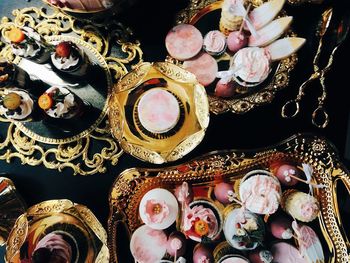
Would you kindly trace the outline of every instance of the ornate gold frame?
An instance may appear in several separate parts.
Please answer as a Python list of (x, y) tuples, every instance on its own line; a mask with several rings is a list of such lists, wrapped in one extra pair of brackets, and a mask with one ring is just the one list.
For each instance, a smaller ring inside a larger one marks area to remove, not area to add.
[[(22, 127), (21, 123), (11, 122), (1, 119), (0, 121), (7, 122), (8, 129), (5, 139), (0, 142), (0, 159), (9, 162), (14, 158), (19, 158), (23, 164), (35, 166), (43, 164), (47, 168), (60, 170), (70, 167), (75, 174), (85, 175), (106, 172), (106, 161), (110, 161), (115, 166), (123, 152), (116, 141), (111, 136), (107, 118), (102, 118), (99, 125), (78, 137), (65, 141), (59, 141), (41, 140)], [(36, 29), (41, 35), (49, 39), (55, 38), (57, 35), (68, 34), (75, 36), (86, 46), (92, 46), (98, 56), (105, 61), (106, 69), (110, 71), (114, 83), (134, 66), (142, 61), (142, 52), (139, 41), (128, 42), (132, 34), (131, 30), (121, 25), (118, 21), (111, 19), (108, 25), (77, 20), (56, 10), (48, 10), (31, 7), (21, 9), (13, 10), (13, 21), (7, 17), (2, 17), (0, 26), (1, 34), (3, 40), (7, 30), (14, 26), (22, 26), (26, 25)], [(10, 45), (0, 41), (0, 56), (19, 64), (20, 59), (13, 56)], [(97, 153), (91, 152), (91, 144), (92, 140), (101, 146), (101, 150)], [(56, 143), (56, 146), (49, 146), (50, 143)], [(116, 57), (115, 53), (120, 53)]]
[(88, 208), (82, 205), (75, 204), (68, 200), (62, 199), (60, 200), (51, 200), (40, 203), (29, 208), (26, 213), (20, 216), (17, 220), (8, 238), (5, 259), (6, 262), (20, 262), (15, 259), (18, 255), (21, 247), (27, 238), (29, 228), (32, 222), (45, 218), (59, 214), (66, 214), (73, 217), (83, 224), (89, 234), (89, 238), (97, 238), (102, 244), (100, 251), (94, 251), (96, 258), (95, 263), (105, 263), (109, 261), (109, 253), (107, 245), (107, 233), (95, 216)]
[(350, 262), (350, 256), (349, 252), (350, 246), (346, 231), (343, 227), (338, 207), (336, 187), (339, 180), (343, 182), (350, 195), (350, 180), (349, 173), (340, 160), (333, 145), (323, 138), (311, 135), (302, 135), (298, 134), (276, 145), (263, 149), (247, 151), (237, 151), (233, 150), (214, 152), (184, 164), (167, 168), (157, 169), (142, 169), (134, 168), (126, 170), (119, 175), (112, 186), (109, 197), (110, 213), (108, 224), (109, 239), (108, 243), (111, 254), (111, 262), (118, 262), (118, 251), (117, 242), (118, 238), (117, 227), (120, 223), (131, 233), (142, 224), (138, 216), (138, 205), (143, 195), (151, 189), (158, 187), (172, 189), (186, 181), (193, 185), (208, 186), (213, 186), (214, 180), (218, 174), (233, 181), (242, 178), (246, 172), (259, 167), (268, 167), (272, 162), (283, 160), (310, 164), (313, 168), (315, 182), (324, 184), (326, 188), (315, 190), (315, 194), (320, 201), (321, 207), (321, 213), (319, 217), (319, 223), (325, 240), (329, 248), (328, 255), (333, 254), (329, 262), (340, 262), (345, 263)]
[[(289, 82), (289, 73), (295, 66), (297, 62), (297, 55), (294, 54), (288, 58), (281, 60), (270, 83), (258, 91), (241, 98), (231, 98), (225, 99), (208, 94), (210, 109), (214, 114), (221, 114), (229, 111), (234, 113), (241, 114), (245, 113), (260, 105), (271, 103), (273, 100), (277, 91), (287, 86)], [(203, 16), (208, 13), (221, 7), (223, 0), (191, 0), (189, 6), (183, 10), (177, 15), (176, 22), (177, 24), (184, 23), (194, 24)], [(266, 0), (250, 0), (254, 7), (260, 5)], [(292, 32), (288, 34), (294, 35)]]
[[(112, 133), (126, 152), (144, 161), (159, 164), (178, 160), (191, 151), (202, 141), (209, 123), (209, 109), (207, 97), (204, 87), (200, 85), (193, 74), (171, 63), (165, 62), (159, 62), (155, 63), (143, 63), (122, 78), (114, 88), (110, 99), (109, 114), (109, 118)], [(177, 95), (182, 94), (180, 99), (183, 104), (189, 105), (184, 116), (184, 123), (180, 130), (173, 135), (167, 138), (159, 138), (155, 140), (149, 137), (143, 135), (137, 136), (131, 131), (125, 111), (125, 105), (130, 93), (137, 89), (140, 83), (147, 80), (152, 77), (163, 78), (169, 83), (167, 89)], [(160, 147), (158, 143), (163, 145)]]

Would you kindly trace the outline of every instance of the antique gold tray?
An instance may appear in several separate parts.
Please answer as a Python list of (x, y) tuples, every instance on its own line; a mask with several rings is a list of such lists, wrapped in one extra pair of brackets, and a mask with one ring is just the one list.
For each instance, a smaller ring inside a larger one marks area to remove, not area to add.
[(9, 236), (5, 257), (6, 262), (16, 263), (20, 261), (20, 253), (31, 255), (34, 248), (38, 241), (44, 236), (49, 233), (65, 233), (70, 236), (75, 240), (76, 250), (74, 262), (80, 263), (91, 262), (106, 263), (109, 259), (109, 252), (107, 246), (107, 236), (106, 232), (94, 215), (87, 207), (70, 202), (72, 201), (61, 199), (63, 200), (52, 200), (43, 202), (33, 206), (27, 210), (27, 212), (18, 218), (14, 227)]
[[(126, 152), (144, 161), (158, 164), (177, 160), (185, 155), (195, 148), (202, 140), (209, 123), (209, 110), (207, 97), (204, 87), (200, 85), (193, 74), (175, 65), (165, 62), (152, 63), (144, 63), (139, 66), (133, 71), (124, 76), (114, 87), (109, 104), (109, 117), (112, 133)], [(141, 84), (151, 80), (162, 80), (164, 83), (164, 87), (158, 86), (154, 87), (169, 91), (175, 96), (180, 106), (180, 115), (178, 123), (170, 131), (160, 134), (147, 131), (141, 124), (135, 111), (138, 102), (142, 95), (149, 90), (151, 85)]]
[[(266, 167), (276, 161), (285, 161), (309, 164), (314, 170), (312, 181), (326, 185), (323, 189), (314, 190), (314, 194), (320, 202), (321, 212), (319, 219), (314, 221), (314, 228), (320, 237), (327, 262), (350, 262), (350, 245), (348, 237), (349, 229), (345, 229), (343, 222), (347, 221), (339, 205), (344, 199), (344, 194), (350, 194), (350, 180), (349, 173), (340, 161), (333, 145), (323, 138), (311, 135), (302, 135), (298, 134), (276, 145), (262, 149), (246, 151), (237, 151), (233, 150), (214, 152), (184, 164), (167, 168), (157, 169), (143, 169), (135, 168), (126, 170), (119, 175), (111, 188), (109, 200), (110, 206), (110, 214), (108, 224), (109, 239), (108, 243), (111, 254), (111, 262), (134, 262), (128, 249), (129, 245), (127, 241), (130, 236), (142, 223), (138, 215), (138, 206), (143, 195), (152, 188), (163, 188), (171, 190), (185, 181), (191, 184), (195, 192), (201, 192), (203, 196), (209, 197), (217, 178), (223, 178), (232, 182), (237, 182), (249, 171)], [(341, 188), (345, 192), (339, 192)]]
[(26, 69), (30, 74), (32, 79), (41, 79), (49, 84), (64, 83), (68, 80), (63, 79), (42, 65), (35, 64), (25, 59), (13, 56), (11, 48), (5, 41), (6, 32), (13, 26), (29, 26), (36, 29), (48, 41), (53, 43), (64, 39), (73, 41), (83, 48), (95, 65), (96, 71), (91, 75), (96, 76), (98, 81), (86, 77), (87, 81), (79, 83), (80, 88), (72, 88), (72, 90), (92, 105), (91, 118), (77, 125), (75, 130), (58, 132), (53, 128), (49, 128), (41, 123), (29, 123), (9, 122), (2, 119), (0, 125), (2, 130), (8, 132), (0, 134), (0, 159), (9, 162), (14, 158), (19, 158), (22, 163), (34, 166), (43, 165), (50, 169), (56, 169), (60, 171), (66, 168), (71, 168), (75, 174), (85, 175), (106, 172), (106, 162), (116, 165), (123, 152), (116, 141), (111, 136), (108, 121), (106, 117), (109, 91), (115, 82), (142, 60), (142, 53), (139, 42), (133, 39), (131, 31), (115, 19), (108, 20), (107, 24), (100, 24), (96, 22), (80, 21), (56, 10), (49, 10), (32, 7), (13, 10), (13, 19), (6, 17), (1, 18), (0, 30), (2, 34), (0, 44), (0, 55)]
[[(222, 98), (215, 96), (214, 91), (215, 85), (212, 84), (207, 87), (210, 111), (216, 114), (221, 114), (227, 112), (231, 112), (241, 114), (248, 112), (257, 106), (272, 102), (277, 91), (288, 86), (290, 73), (297, 63), (297, 56), (295, 53), (287, 58), (282, 60), (274, 66), (267, 80), (255, 87), (249, 88), (241, 87), (236, 90), (236, 94), (230, 98)], [(176, 21), (176, 23), (187, 23), (195, 26), (204, 34), (212, 30), (218, 30), (223, 0), (191, 0), (189, 6), (178, 14)], [(229, 56), (226, 54), (218, 59), (219, 70), (227, 70), (229, 64), (228, 60)], [(262, 4), (265, 0), (251, 0), (252, 5), (256, 7)], [(289, 31), (288, 35), (296, 36), (293, 32)], [(170, 58), (171, 61), (177, 62)]]

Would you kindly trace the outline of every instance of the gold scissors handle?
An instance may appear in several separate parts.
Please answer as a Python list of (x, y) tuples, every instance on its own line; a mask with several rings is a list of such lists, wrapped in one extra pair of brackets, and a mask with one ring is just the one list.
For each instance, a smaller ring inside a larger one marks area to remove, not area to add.
[(312, 114), (312, 124), (319, 128), (326, 128), (329, 123), (329, 116), (325, 109), (324, 109), (323, 105), (317, 107)]
[(327, 97), (327, 93), (325, 81), (325, 75), (330, 69), (332, 65), (334, 60), (334, 56), (339, 46), (338, 44), (332, 51), (327, 64), (325, 68), (320, 72), (320, 82), (322, 89), (322, 93), (320, 97), (318, 97), (318, 106), (314, 111), (312, 114), (312, 124), (319, 128), (325, 128), (329, 123), (329, 116), (324, 107), (324, 103)]
[(285, 118), (289, 118), (287, 119), (294, 118), (300, 111), (300, 102), (303, 97), (305, 94), (305, 90), (308, 84), (312, 81), (320, 77), (321, 74), (317, 71), (318, 72), (314, 72), (306, 81), (305, 80), (299, 88), (299, 91), (297, 96), (296, 99), (287, 101), (282, 108), (281, 113), (282, 117)]

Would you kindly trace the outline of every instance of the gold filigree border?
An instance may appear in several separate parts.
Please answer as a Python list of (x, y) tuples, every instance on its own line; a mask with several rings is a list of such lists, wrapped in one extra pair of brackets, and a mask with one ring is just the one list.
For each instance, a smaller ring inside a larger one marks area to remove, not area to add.
[(118, 243), (118, 234), (117, 225), (124, 225), (130, 234), (142, 224), (138, 216), (138, 205), (143, 196), (148, 190), (159, 187), (171, 189), (185, 181), (194, 185), (207, 186), (216, 181), (218, 173), (227, 179), (240, 178), (249, 171), (258, 167), (268, 167), (272, 162), (282, 160), (310, 164), (313, 168), (313, 181), (326, 185), (324, 189), (315, 190), (315, 194), (321, 202), (321, 213), (318, 221), (329, 250), (328, 255), (332, 255), (329, 260), (330, 263), (350, 263), (350, 245), (347, 232), (343, 227), (342, 221), (347, 219), (341, 218), (337, 199), (341, 198), (335, 190), (337, 181), (343, 181), (350, 196), (350, 174), (340, 161), (336, 150), (332, 144), (323, 138), (305, 134), (298, 134), (276, 145), (264, 149), (244, 151), (238, 151), (234, 150), (213, 152), (186, 163), (171, 167), (158, 169), (152, 169), (134, 168), (126, 170), (119, 175), (112, 186), (109, 197), (110, 213), (108, 224), (109, 239), (108, 243), (111, 254), (111, 262), (118, 262)]
[[(225, 99), (208, 94), (209, 103), (211, 112), (215, 114), (221, 114), (227, 112), (242, 114), (247, 112), (260, 105), (271, 103), (273, 100), (277, 91), (288, 86), (290, 72), (295, 66), (297, 62), (297, 55), (293, 54), (288, 58), (281, 60), (270, 84), (255, 93), (246, 96), (242, 98), (237, 98)], [(177, 16), (176, 23), (188, 23), (193, 24), (206, 14), (221, 7), (223, 0), (191, 0), (189, 6), (180, 12)], [(266, 0), (250, 0), (254, 7), (260, 5)], [(288, 34), (295, 36), (294, 32)]]
[[(13, 19), (6, 17), (1, 18), (0, 30), (2, 37), (0, 43), (0, 56), (19, 64), (20, 59), (14, 56), (9, 45), (3, 42), (6, 31), (13, 26), (31, 26), (44, 37), (54, 38), (58, 35), (68, 34), (93, 47), (104, 60), (114, 83), (131, 69), (142, 61), (142, 51), (137, 40), (131, 41), (132, 32), (118, 21), (113, 19), (109, 20), (107, 25), (79, 21), (74, 18), (55, 10), (42, 8), (30, 7), (12, 11)], [(123, 152), (116, 141), (112, 139), (108, 119), (104, 117), (99, 125), (83, 136), (62, 142), (54, 146), (47, 144), (54, 142), (50, 140), (40, 144), (41, 139), (28, 132), (12, 123), (2, 119), (3, 125), (8, 127), (3, 139), (0, 143), (0, 159), (9, 162), (16, 157), (23, 163), (33, 166), (43, 165), (47, 168), (61, 171), (66, 168), (72, 169), (74, 174), (87, 175), (106, 172), (106, 162), (116, 165)], [(97, 153), (92, 151), (92, 141), (100, 147)]]

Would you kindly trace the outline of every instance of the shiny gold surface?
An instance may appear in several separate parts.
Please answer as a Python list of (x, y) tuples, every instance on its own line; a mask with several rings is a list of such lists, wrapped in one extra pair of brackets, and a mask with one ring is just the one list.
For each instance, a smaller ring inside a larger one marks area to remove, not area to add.
[(10, 234), (7, 245), (5, 257), (6, 262), (16, 263), (20, 262), (19, 253), (22, 246), (26, 240), (35, 245), (45, 234), (47, 229), (58, 223), (64, 223), (78, 228), (83, 234), (88, 244), (88, 249), (85, 262), (91, 262), (106, 263), (109, 259), (109, 252), (107, 246), (107, 235), (102, 226), (89, 209), (84, 206), (72, 203), (70, 200), (51, 200), (40, 203), (28, 209), (27, 212), (19, 217), (13, 229)]
[[(106, 161), (116, 165), (120, 156), (123, 152), (116, 141), (111, 136), (108, 120), (101, 115), (98, 121), (88, 130), (75, 137), (57, 141), (47, 138), (40, 138), (26, 129), (22, 124), (1, 119), (0, 120), (8, 123), (8, 129), (6, 137), (0, 143), (0, 159), (9, 162), (15, 158), (20, 159), (22, 163), (34, 166), (43, 165), (50, 169), (56, 169), (60, 171), (65, 168), (71, 168), (75, 174), (85, 175), (106, 172)], [(108, 21), (110, 29), (107, 33), (102, 24), (81, 22), (56, 10), (48, 10), (32, 7), (28, 8), (18, 9), (12, 11), (14, 18), (5, 17), (1, 19), (0, 29), (3, 37), (11, 27), (25, 25), (36, 29), (41, 35), (49, 40), (59, 38), (57, 35), (69, 34), (75, 37), (79, 43), (95, 52), (105, 71), (109, 73), (114, 82), (127, 73), (128, 69), (142, 60), (142, 53), (139, 42), (132, 43), (127, 41), (131, 32), (117, 21), (112, 19)], [(0, 56), (16, 63), (20, 63), (20, 58), (13, 55), (10, 45), (4, 42), (0, 42)], [(92, 152), (92, 141), (101, 144), (102, 149), (98, 152)], [(113, 46), (118, 46), (122, 52), (117, 56), (112, 52)], [(55, 147), (47, 144), (57, 144)]]
[(120, 237), (117, 229), (117, 225), (125, 225), (131, 233), (142, 224), (138, 216), (138, 205), (143, 195), (151, 189), (159, 187), (171, 190), (186, 181), (194, 187), (199, 187), (211, 189), (215, 183), (215, 179), (220, 175), (232, 182), (238, 182), (248, 172), (252, 170), (270, 166), (274, 161), (290, 161), (298, 163), (305, 163), (311, 165), (314, 171), (313, 181), (327, 186), (323, 189), (314, 190), (314, 194), (321, 203), (321, 214), (318, 221), (328, 248), (324, 253), (331, 256), (328, 262), (334, 263), (339, 262), (346, 263), (350, 262), (350, 244), (346, 231), (343, 227), (336, 199), (343, 197), (337, 196), (336, 183), (340, 179), (345, 185), (350, 195), (350, 184), (349, 173), (341, 163), (333, 145), (324, 139), (316, 136), (308, 135), (296, 135), (278, 144), (264, 149), (247, 151), (237, 151), (233, 150), (214, 152), (184, 164), (172, 167), (159, 169), (141, 169), (135, 168), (127, 170), (120, 174), (114, 183), (110, 192), (110, 215), (108, 223), (109, 243), (111, 254), (111, 262), (118, 262), (119, 248), (117, 244)]
[[(263, 87), (253, 92), (249, 92), (249, 89), (245, 88), (239, 92), (245, 94), (244, 96), (228, 98), (226, 99), (218, 97), (213, 94), (208, 94), (210, 110), (215, 114), (221, 114), (227, 112), (231, 112), (240, 114), (245, 113), (260, 105), (271, 103), (273, 100), (277, 91), (288, 86), (290, 73), (297, 63), (297, 55), (295, 53), (289, 57), (280, 61), (274, 74), (270, 82)], [(189, 6), (178, 14), (176, 21), (178, 24), (183, 23), (189, 23), (194, 25), (203, 17), (213, 11), (221, 8), (223, 1), (209, 0), (191, 0)], [(254, 7), (260, 5), (266, 1), (259, 0), (251, 0)], [(294, 32), (289, 32), (288, 35), (295, 36)]]
[(12, 181), (5, 177), (0, 177), (0, 246), (5, 244), (10, 232), (16, 221), (18, 216), (19, 216), (25, 212), (26, 208), (25, 202), (23, 200), (18, 194), (16, 189)]
[[(165, 62), (151, 64), (149, 63), (144, 63), (122, 78), (114, 88), (110, 99), (109, 118), (113, 134), (125, 151), (138, 158), (145, 161), (158, 164), (177, 160), (185, 155), (198, 145), (204, 137), (205, 131), (209, 123), (209, 114), (208, 103), (205, 90), (197, 81), (193, 74), (175, 65)], [(175, 95), (184, 108), (184, 115), (183, 124), (172, 134), (168, 136), (164, 135), (157, 135), (153, 136), (142, 131), (138, 125), (133, 126), (135, 116), (129, 116), (126, 112), (126, 108), (134, 108), (133, 102), (129, 102), (130, 97), (139, 92), (144, 92), (137, 86), (141, 83), (154, 78), (163, 78), (167, 83), (166, 89)]]

